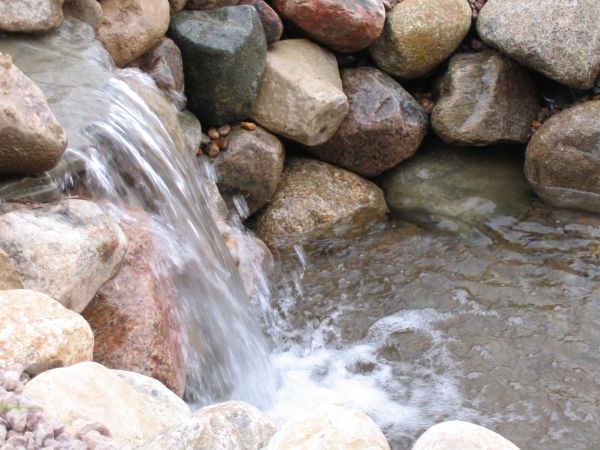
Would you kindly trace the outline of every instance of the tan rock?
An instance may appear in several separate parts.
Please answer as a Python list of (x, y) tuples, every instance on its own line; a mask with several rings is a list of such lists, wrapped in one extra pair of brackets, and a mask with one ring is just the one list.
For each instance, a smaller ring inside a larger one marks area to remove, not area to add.
[(428, 429), (417, 441), (412, 448), (412, 450), (520, 450), (516, 446), (509, 441), (498, 434), (478, 425), (460, 421), (450, 421), (438, 424)]
[(396, 5), (387, 16), (386, 22), (382, 33), (369, 48), (371, 56), (379, 67), (392, 75), (405, 79), (414, 79), (424, 75), (431, 71), (447, 58), (460, 44), (470, 29), (472, 17), (472, 11), (467, 0), (404, 0)]
[(0, 30), (12, 32), (35, 32), (53, 29), (61, 26), (63, 21), (63, 12), (62, 10), (63, 0), (2, 0), (0, 3)]
[(342, 404), (324, 403), (313, 411), (287, 423), (273, 437), (263, 450), (305, 450), (328, 449), (361, 450), (390, 450), (389, 445), (380, 429), (367, 415), (348, 405)]
[(169, 0), (170, 8), (170, 13), (171, 17), (175, 16), (176, 14), (184, 8), (187, 0)]
[(91, 361), (93, 352), (94, 338), (90, 326), (80, 315), (65, 308), (59, 303), (43, 293), (21, 289), (0, 291), (0, 358), (0, 367), (8, 367), (15, 364), (22, 364), (28, 374), (35, 375), (49, 369), (76, 364), (80, 362)]
[(21, 280), (17, 272), (8, 255), (0, 248), (0, 290), (23, 289), (23, 285)]
[(149, 50), (158, 43), (168, 29), (170, 17), (170, 5), (168, 0), (101, 0), (100, 4), (103, 11), (103, 19), (98, 31), (98, 39), (102, 42), (113, 58), (118, 67), (124, 66)]
[(67, 146), (67, 135), (52, 113), (44, 95), (40, 89), (12, 63), (12, 57), (0, 54), (0, 173), (38, 173), (52, 169), (58, 164)]
[(65, 425), (65, 430), (75, 436), (81, 427), (89, 422), (100, 422), (110, 430), (112, 438), (120, 443), (138, 446), (151, 438), (163, 428), (147, 400), (116, 374), (99, 364), (91, 362), (83, 362), (70, 367), (50, 370), (39, 375), (26, 384), (22, 393), (43, 406), (45, 420), (55, 420)]
[(251, 117), (259, 124), (275, 133), (307, 145), (317, 145), (323, 143), (333, 135), (346, 115), (349, 107), (346, 95), (344, 94), (336, 60), (332, 53), (305, 39), (290, 39), (273, 43), (268, 49), (266, 66)]
[(96, 0), (74, 0), (63, 3), (63, 12), (65, 16), (70, 16), (88, 24), (95, 30), (97, 30), (101, 22), (103, 13), (100, 3)]

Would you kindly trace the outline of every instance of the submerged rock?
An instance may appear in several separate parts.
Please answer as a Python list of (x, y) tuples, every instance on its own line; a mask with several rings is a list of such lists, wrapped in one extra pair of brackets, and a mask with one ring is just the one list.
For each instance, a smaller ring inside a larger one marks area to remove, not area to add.
[(29, 33), (50, 30), (59, 27), (63, 21), (63, 0), (3, 0), (0, 4), (0, 31), (19, 32), (24, 32)]
[(311, 152), (324, 160), (345, 168), (358, 174), (369, 177), (377, 175), (386, 170), (390, 169), (405, 159), (411, 157), (420, 145), (428, 129), (428, 117), (420, 104), (395, 81), (387, 75), (374, 68), (367, 67), (352, 69), (345, 69), (341, 73), (344, 92), (347, 96), (350, 107), (348, 113), (340, 126), (331, 139), (317, 146), (307, 147)]
[(41, 174), (30, 176), (16, 176), (0, 177), (0, 199), (5, 201), (10, 200), (43, 203), (54, 201), (60, 196), (57, 185), (52, 179), (47, 172)]
[(529, 140), (532, 124), (541, 108), (538, 92), (527, 70), (494, 50), (485, 50), (477, 53), (464, 53), (453, 56), (444, 75), (435, 82), (434, 93), (437, 100), (431, 116), (431, 125), (436, 134), (446, 142), (455, 145), (483, 145), (525, 143)]
[(184, 111), (177, 115), (184, 137), (187, 149), (191, 155), (196, 156), (200, 148), (202, 141), (202, 129), (201, 124), (194, 114), (189, 111)]
[(67, 0), (63, 5), (63, 12), (65, 16), (69, 16), (86, 23), (91, 26), (95, 30), (97, 30), (101, 23), (103, 13), (102, 8), (97, 0)]
[(509, 441), (498, 434), (492, 431), (480, 426), (466, 422), (458, 421), (450, 421), (438, 424), (428, 429), (413, 445), (412, 450), (520, 450), (516, 446)]
[(12, 262), (7, 254), (0, 248), (0, 291), (4, 290), (23, 289), (23, 285), (21, 280)]

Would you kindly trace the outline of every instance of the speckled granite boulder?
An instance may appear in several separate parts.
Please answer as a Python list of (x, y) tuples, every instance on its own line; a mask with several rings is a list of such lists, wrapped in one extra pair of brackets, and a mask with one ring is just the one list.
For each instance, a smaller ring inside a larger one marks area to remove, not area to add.
[(230, 449), (243, 450), (259, 450), (263, 448), (278, 428), (276, 423), (266, 415), (254, 407), (244, 402), (225, 402), (200, 409), (191, 417), (182, 421), (178, 424), (165, 429), (139, 448), (139, 450), (176, 450), (197, 449), (226, 450)]
[(209, 12), (193, 11), (184, 11), (174, 17), (170, 24), (169, 35), (179, 47), (183, 55), (186, 90), (188, 101), (187, 108), (203, 122), (215, 125), (219, 125), (246, 119), (252, 111), (265, 65), (267, 49), (265, 35), (259, 15), (252, 6), (244, 5), (236, 7), (228, 7)]
[(438, 424), (428, 429), (413, 445), (412, 450), (516, 450), (520, 450), (516, 446), (509, 441), (498, 434), (492, 431), (480, 426), (466, 422), (458, 421), (450, 421)]
[(80, 362), (91, 361), (94, 344), (93, 333), (88, 323), (78, 314), (65, 308), (52, 298), (39, 292), (22, 289), (0, 291), (0, 330), (2, 330), (2, 344), (0, 348), (0, 367), (7, 367), (20, 363), (29, 375), (34, 376), (46, 370), (58, 367), (69, 366)]
[(527, 148), (525, 166), (525, 175), (541, 199), (548, 203), (563, 207), (582, 209), (600, 213), (600, 180), (598, 176), (600, 172), (600, 102), (592, 101), (571, 108), (551, 118), (533, 136)]
[(283, 24), (278, 14), (263, 0), (241, 0), (238, 5), (250, 5), (254, 7), (259, 15), (264, 28), (267, 43), (273, 43), (279, 40), (283, 32)]
[(103, 13), (102, 8), (97, 0), (68, 0), (63, 5), (63, 14), (74, 18), (88, 24), (95, 30), (97, 30), (101, 22)]
[(311, 38), (322, 43), (336, 51), (345, 52), (356, 52), (368, 47), (380, 34), (383, 29), (386, 15), (383, 2), (376, 0), (358, 0), (354, 1), (334, 0), (274, 0), (274, 7), (285, 17), (307, 33)]
[(429, 119), (421, 105), (394, 80), (386, 74), (374, 68), (368, 67), (354, 68), (341, 71), (344, 93), (348, 96), (349, 112), (332, 138), (319, 146), (307, 147), (312, 153), (325, 160), (361, 175), (369, 177), (377, 175), (386, 170), (390, 169), (405, 159), (411, 157), (418, 148), (427, 132)]
[(451, 58), (446, 72), (434, 85), (434, 95), (437, 100), (431, 116), (432, 129), (446, 142), (455, 145), (478, 145), (525, 143), (529, 140), (532, 124), (541, 108), (538, 92), (527, 70), (523, 67), (494, 50), (486, 50), (481, 52), (457, 54)]
[(239, 4), (239, 0), (188, 0), (185, 5), (185, 9), (194, 10), (207, 11), (229, 6), (234, 6)]
[(564, 84), (581, 89), (590, 89), (600, 70), (600, 23), (597, 12), (600, 7), (600, 0), (574, 0), (566, 2), (562, 0), (544, 0), (532, 1), (510, 0), (488, 0), (481, 12), (477, 21), (477, 29), (483, 41), (524, 65)]
[(23, 289), (23, 285), (21, 280), (12, 262), (7, 254), (0, 248), (0, 291), (4, 290)]
[(383, 31), (377, 40), (369, 47), (369, 51), (377, 66), (394, 76), (404, 79), (415, 79), (428, 73), (434, 69), (451, 54), (460, 44), (470, 29), (472, 17), (472, 11), (467, 0), (404, 0), (393, 7), (387, 18)]
[(270, 202), (254, 216), (254, 230), (259, 238), (272, 245), (305, 236), (316, 237), (327, 235), (334, 226), (346, 222), (360, 214), (378, 217), (384, 216), (388, 210), (382, 191), (374, 184), (350, 172), (320, 161), (302, 158), (290, 158), (285, 162), (284, 170), (276, 191)]
[(62, 10), (63, 0), (3, 0), (0, 3), (0, 30), (12, 32), (35, 32), (48, 30), (59, 27), (63, 21), (63, 14)]
[(60, 195), (57, 184), (52, 180), (47, 171), (41, 174), (28, 176), (8, 176), (0, 177), (0, 199), (5, 200), (13, 200), (34, 202), (41, 203), (50, 202), (56, 200)]
[(259, 127), (252, 131), (246, 130), (239, 126), (233, 126), (228, 138), (228, 148), (213, 159), (218, 176), (217, 186), (230, 209), (234, 209), (232, 198), (235, 195), (242, 195), (245, 199), (251, 215), (260, 209), (272, 196), (277, 186), (283, 169), (284, 159), (284, 150), (283, 145), (276, 136)]

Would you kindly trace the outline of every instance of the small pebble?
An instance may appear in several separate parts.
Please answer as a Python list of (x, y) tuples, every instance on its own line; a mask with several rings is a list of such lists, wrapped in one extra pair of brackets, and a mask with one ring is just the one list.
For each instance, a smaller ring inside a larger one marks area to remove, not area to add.
[(226, 138), (224, 137), (220, 137), (217, 142), (217, 146), (218, 146), (220, 150), (226, 150), (228, 147), (228, 142)]
[(536, 120), (532, 122), (533, 129), (534, 128), (536, 130), (542, 127), (542, 125), (543, 125), (541, 121)]
[(206, 134), (202, 133), (201, 138), (201, 145), (204, 146), (211, 142), (209, 141), (211, 140)]
[(228, 136), (231, 130), (231, 129), (230, 125), (224, 125), (217, 129), (217, 131), (221, 137), (224, 137)]
[(218, 146), (214, 144), (209, 144), (203, 151), (211, 157), (215, 157), (219, 155), (220, 151)]
[(209, 138), (213, 140), (215, 140), (219, 138), (219, 132), (213, 127), (211, 127), (208, 131), (207, 133)]
[(241, 122), (241, 126), (245, 129), (251, 131), (255, 130), (257, 126), (254, 123), (250, 122)]

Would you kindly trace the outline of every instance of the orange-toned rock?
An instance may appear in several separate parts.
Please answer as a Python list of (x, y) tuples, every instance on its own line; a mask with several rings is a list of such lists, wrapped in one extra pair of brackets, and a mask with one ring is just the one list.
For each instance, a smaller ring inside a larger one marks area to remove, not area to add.
[(278, 14), (263, 0), (241, 0), (238, 5), (249, 5), (253, 6), (259, 15), (263, 26), (267, 42), (268, 43), (273, 43), (279, 40), (283, 32), (283, 24)]

